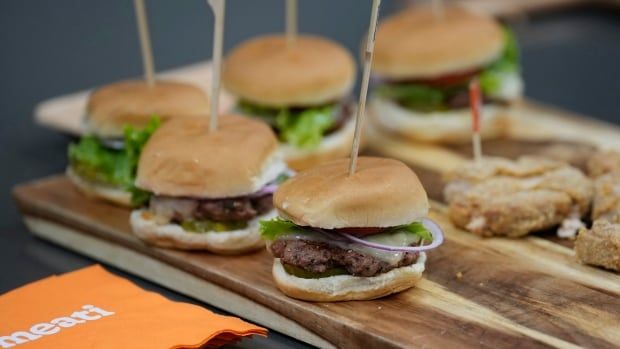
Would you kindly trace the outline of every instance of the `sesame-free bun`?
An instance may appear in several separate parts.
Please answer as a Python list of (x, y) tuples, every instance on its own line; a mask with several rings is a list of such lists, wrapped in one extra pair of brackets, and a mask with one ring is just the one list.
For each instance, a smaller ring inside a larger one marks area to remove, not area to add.
[(209, 132), (209, 118), (189, 118), (173, 119), (161, 126), (150, 138), (144, 148), (139, 161), (136, 182), (138, 187), (152, 192), (157, 195), (214, 199), (247, 195), (255, 192), (287, 169), (278, 151), (278, 142), (270, 127), (259, 121), (235, 115), (224, 115), (219, 117), (219, 124), (216, 131)]
[(457, 6), (445, 6), (443, 18), (437, 18), (430, 7), (413, 7), (384, 20), (377, 29), (374, 53), (373, 73), (388, 79), (424, 79), (433, 78), (448, 74), (478, 69), (498, 58), (503, 50), (505, 43), (501, 26), (490, 16), (472, 12)]
[(333, 301), (367, 300), (379, 298), (411, 288), (421, 279), (425, 266), (426, 257), (425, 253), (421, 252), (415, 264), (408, 266), (393, 269), (388, 272), (372, 277), (363, 277), (348, 275), (339, 275), (315, 279), (300, 278), (286, 272), (279, 259), (274, 260), (272, 271), (277, 287), (285, 294), (290, 297), (303, 300), (320, 302)]
[(85, 195), (90, 198), (102, 200), (121, 206), (127, 207), (131, 207), (131, 194), (122, 188), (118, 187), (108, 186), (89, 181), (81, 177), (72, 170), (69, 166), (66, 171), (66, 174), (69, 179), (75, 186), (75, 187)]
[(293, 222), (297, 225), (328, 229), (354, 227), (388, 227), (407, 224), (427, 216), (429, 207), (426, 193), (415, 173), (403, 163), (394, 159), (367, 157), (359, 157), (357, 164), (357, 169), (353, 175), (348, 175), (349, 158), (334, 160), (301, 172), (281, 185), (274, 195), (274, 204), (280, 216)]
[(294, 170), (299, 171), (316, 166), (327, 161), (345, 157), (349, 155), (354, 134), (355, 118), (351, 117), (342, 127), (333, 133), (323, 137), (323, 139), (317, 148), (311, 149), (301, 149), (283, 142), (280, 146), (282, 153), (289, 167)]
[[(402, 107), (392, 100), (376, 96), (369, 102), (369, 127), (376, 127), (410, 140), (420, 142), (457, 144), (471, 141), (472, 134), (471, 127), (471, 112), (467, 109), (430, 112), (418, 112)], [(505, 135), (508, 131), (511, 112), (509, 107), (498, 105), (484, 105), (481, 110), (481, 138), (486, 139), (498, 138)]]
[(209, 115), (209, 100), (205, 93), (199, 88), (189, 84), (167, 81), (158, 81), (152, 86), (148, 86), (146, 82), (141, 80), (123, 81), (106, 85), (97, 89), (90, 95), (86, 109), (86, 131), (102, 137), (122, 137), (125, 124), (140, 128), (144, 127), (154, 115), (165, 121), (172, 117), (199, 116)]
[(225, 232), (215, 232), (197, 233), (185, 231), (180, 225), (172, 223), (163, 224), (159, 224), (156, 217), (145, 209), (133, 210), (130, 216), (130, 224), (135, 235), (142, 240), (150, 244), (161, 247), (188, 250), (206, 250), (214, 253), (227, 255), (236, 254), (241, 254), (263, 248), (265, 244), (260, 235), (259, 230), (259, 221), (263, 219), (269, 219), (275, 217), (275, 211), (259, 216), (248, 222), (247, 228)]
[(349, 94), (354, 84), (356, 70), (355, 63), (350, 53), (340, 45), (330, 40), (316, 36), (306, 35), (299, 35), (290, 46), (284, 35), (268, 35), (249, 40), (236, 47), (228, 56), (224, 64), (222, 81), (226, 89), (243, 99), (260, 105), (276, 107), (285, 106), (307, 106), (318, 105), (341, 99)]

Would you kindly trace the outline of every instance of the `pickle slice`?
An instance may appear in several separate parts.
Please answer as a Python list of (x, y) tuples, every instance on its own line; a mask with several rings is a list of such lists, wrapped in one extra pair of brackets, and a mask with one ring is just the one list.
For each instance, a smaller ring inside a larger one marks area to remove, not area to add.
[(315, 272), (311, 272), (299, 267), (289, 264), (283, 263), (283, 266), (286, 272), (292, 275), (300, 278), (309, 279), (315, 279), (333, 276), (338, 275), (345, 275), (350, 274), (343, 268), (332, 268), (328, 269), (324, 272), (319, 273)]
[(215, 222), (206, 220), (202, 221), (194, 220), (186, 220), (181, 223), (182, 228), (186, 231), (195, 233), (216, 232), (223, 232), (237, 230), (246, 228), (248, 224), (247, 222)]

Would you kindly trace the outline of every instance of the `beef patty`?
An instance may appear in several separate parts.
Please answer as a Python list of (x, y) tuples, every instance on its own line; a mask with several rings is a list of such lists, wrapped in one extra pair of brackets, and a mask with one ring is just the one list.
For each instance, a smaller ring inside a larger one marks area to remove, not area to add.
[(271, 210), (273, 207), (271, 194), (267, 194), (259, 197), (242, 197), (213, 200), (203, 200), (187, 198), (176, 198), (157, 196), (152, 197), (150, 201), (149, 207), (156, 215), (167, 218), (174, 222), (181, 222), (185, 220), (209, 220), (219, 222), (231, 222), (248, 221)]
[(324, 272), (329, 269), (338, 267), (346, 269), (348, 273), (357, 276), (369, 277), (384, 273), (398, 267), (407, 266), (415, 263), (419, 254), (415, 252), (404, 252), (402, 258), (396, 265), (392, 265), (375, 257), (357, 252), (349, 249), (345, 249), (325, 243), (305, 240), (277, 240), (271, 244), (270, 248), (274, 256), (281, 259), (281, 262), (298, 267), (310, 272), (319, 273)]

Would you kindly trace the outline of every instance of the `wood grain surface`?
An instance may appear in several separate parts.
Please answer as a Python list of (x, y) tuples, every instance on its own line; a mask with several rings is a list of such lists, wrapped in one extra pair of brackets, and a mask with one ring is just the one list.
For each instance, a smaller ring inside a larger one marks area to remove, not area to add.
[[(332, 303), (309, 303), (288, 298), (279, 292), (272, 282), (271, 271), (272, 257), (265, 251), (238, 257), (227, 257), (154, 248), (143, 244), (130, 233), (127, 210), (85, 198), (76, 191), (64, 176), (57, 176), (18, 186), (13, 193), (25, 216), (69, 229), (90, 239), (88, 245), (73, 244), (53, 238), (55, 232), (33, 225), (32, 229), (45, 229), (49, 239), (79, 252), (82, 248), (93, 250), (99, 241), (113, 250), (117, 246), (119, 254), (109, 253), (101, 259), (130, 271), (132, 265), (124, 265), (120, 260), (120, 250), (127, 250), (168, 267), (155, 277), (144, 272), (146, 278), (160, 282), (173, 289), (186, 289), (184, 278), (174, 282), (164, 282), (175, 275), (169, 270), (177, 270), (227, 291), (255, 304), (252, 320), (292, 335), (296, 334), (294, 330), (287, 330), (278, 319), (286, 318), (336, 347), (399, 348), (421, 347), (474, 348), (578, 348), (615, 348), (620, 346), (620, 275), (578, 264), (571, 249), (537, 236), (519, 240), (483, 239), (454, 228), (445, 217), (443, 205), (434, 202), (431, 215), (446, 231), (446, 243), (440, 248), (430, 252), (424, 279), (413, 289), (380, 300)], [(226, 301), (215, 305), (243, 316), (243, 310)], [(328, 346), (300, 333), (301, 339), (320, 346)], [(193, 293), (200, 295), (199, 284)]]

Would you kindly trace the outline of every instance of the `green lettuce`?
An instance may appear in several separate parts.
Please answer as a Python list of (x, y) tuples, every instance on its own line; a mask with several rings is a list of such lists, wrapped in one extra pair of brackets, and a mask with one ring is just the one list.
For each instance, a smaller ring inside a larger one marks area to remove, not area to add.
[(287, 220), (278, 217), (270, 220), (261, 220), (259, 223), (259, 231), (264, 240), (268, 240), (271, 241), (275, 240), (281, 236), (295, 232), (299, 232), (304, 229)]
[[(270, 220), (264, 220), (259, 222), (259, 230), (263, 239), (271, 241), (275, 240), (282, 236), (293, 233), (302, 233), (308, 230), (307, 228), (299, 226), (290, 221), (278, 217)], [(432, 234), (427, 230), (421, 222), (413, 222), (409, 224), (392, 227), (381, 233), (382, 234), (390, 234), (403, 231), (419, 236), (422, 240), (430, 242), (432, 241)]]
[(305, 108), (275, 108), (260, 106), (244, 101), (238, 105), (242, 112), (262, 119), (276, 129), (277, 129), (280, 140), (298, 148), (311, 149), (318, 147), (326, 131), (330, 129), (335, 123), (333, 116), (335, 104), (331, 104), (322, 106)]
[[(449, 109), (447, 103), (452, 97), (468, 88), (467, 83), (463, 83), (451, 86), (431, 86), (420, 83), (405, 83), (401, 84), (383, 84), (375, 88), (375, 95), (393, 100), (404, 107), (412, 110), (424, 112), (436, 111), (440, 111)], [(519, 72), (519, 49), (514, 35), (509, 28), (504, 27), (503, 29), (505, 44), (504, 50), (498, 59), (487, 66), (480, 72), (479, 77), (481, 89), (484, 95), (492, 95), (500, 89), (504, 76), (509, 73)]]
[(434, 111), (447, 109), (446, 102), (455, 89), (454, 87), (446, 88), (436, 87), (420, 84), (385, 84), (378, 86), (375, 90), (375, 94), (381, 97), (391, 99), (396, 101), (401, 105), (406, 108), (418, 111)]
[(498, 91), (501, 87), (502, 79), (505, 74), (517, 72), (519, 71), (519, 50), (515, 36), (509, 28), (504, 28), (504, 33), (505, 47), (501, 57), (483, 70), (479, 76), (480, 86), (484, 94), (489, 95)]
[(120, 149), (113, 149), (106, 147), (100, 139), (92, 134), (82, 137), (78, 143), (74, 143), (69, 146), (68, 155), (71, 167), (75, 173), (87, 180), (101, 184), (122, 188), (132, 193), (132, 200), (134, 204), (138, 205), (148, 200), (149, 194), (135, 187), (134, 182), (140, 153), (149, 138), (161, 124), (159, 118), (153, 117), (144, 129), (136, 129), (130, 126), (124, 127), (124, 147)]

